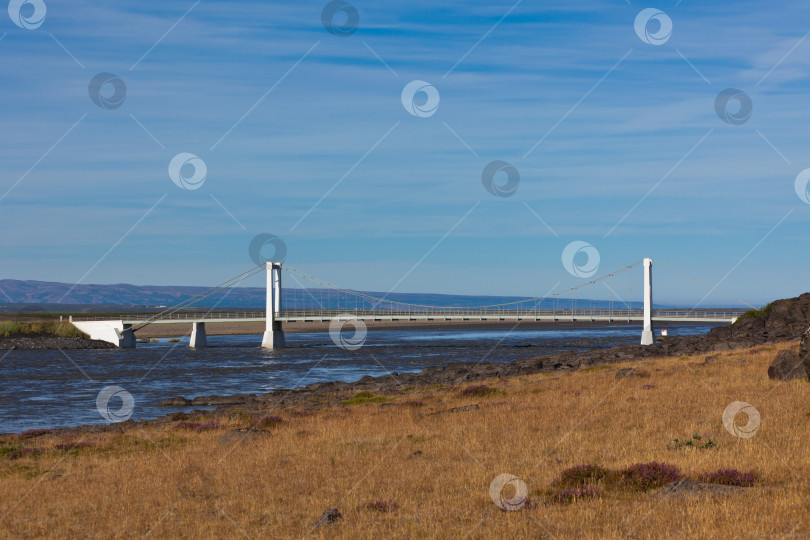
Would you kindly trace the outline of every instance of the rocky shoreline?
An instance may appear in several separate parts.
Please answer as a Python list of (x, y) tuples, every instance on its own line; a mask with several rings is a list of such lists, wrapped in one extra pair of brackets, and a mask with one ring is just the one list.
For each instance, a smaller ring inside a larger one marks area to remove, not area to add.
[(0, 338), (0, 350), (55, 350), (59, 349), (66, 350), (93, 349), (112, 349), (117, 348), (113, 344), (102, 341), (83, 338), (57, 336), (45, 334), (33, 334)]

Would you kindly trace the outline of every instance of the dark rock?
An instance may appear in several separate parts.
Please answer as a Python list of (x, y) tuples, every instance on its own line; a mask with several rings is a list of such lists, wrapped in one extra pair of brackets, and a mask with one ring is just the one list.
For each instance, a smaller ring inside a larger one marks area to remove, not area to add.
[(249, 442), (264, 438), (270, 434), (268, 431), (249, 428), (238, 428), (224, 433), (220, 438), (218, 444), (222, 446), (247, 442)]
[(67, 337), (48, 335), (22, 335), (22, 336), (0, 337), (0, 350), (54, 350), (58, 349), (65, 350), (94, 349), (113, 349), (118, 348), (114, 344), (103, 341), (72, 337)]
[(201, 396), (195, 397), (190, 404), (197, 406), (209, 406), (232, 405), (241, 405), (253, 402), (252, 396), (250, 396), (239, 394), (228, 396), (221, 396), (217, 395), (211, 396)]
[(186, 398), (180, 397), (175, 397), (163, 400), (159, 402), (158, 406), (163, 407), (184, 407), (192, 405), (192, 401)]
[(650, 373), (645, 371), (634, 368), (622, 368), (617, 371), (614, 377), (618, 379), (625, 378), (634, 378), (632, 377), (646, 378), (650, 377)]
[(800, 346), (799, 355), (800, 359), (804, 366), (806, 374), (810, 381), (810, 327), (804, 333), (802, 337)]
[(342, 516), (337, 508), (332, 508), (324, 511), (322, 515), (316, 523), (315, 528), (330, 525), (343, 518)]
[(701, 367), (705, 367), (713, 365), (716, 360), (720, 358), (720, 355), (710, 355), (705, 358), (702, 362), (693, 362), (689, 364), (690, 367), (695, 368)]
[(783, 350), (778, 353), (775, 359), (768, 369), (768, 377), (771, 379), (785, 381), (795, 379), (808, 379), (805, 367), (800, 358), (799, 353), (794, 350)]
[(712, 341), (745, 341), (754, 344), (790, 340), (798, 340), (810, 325), (810, 293), (806, 293), (794, 298), (779, 300), (772, 303), (755, 318), (741, 318), (734, 324), (724, 327), (714, 328), (707, 337)]
[(470, 405), (462, 406), (446, 409), (424, 414), (417, 415), (417, 418), (428, 416), (439, 415), (447, 413), (463, 412), (468, 411), (478, 410), (480, 409), (479, 405), (475, 404)]
[(478, 410), (480, 409), (479, 405), (475, 404), (470, 405), (455, 407), (448, 409), (447, 412), (462, 412), (467, 411)]

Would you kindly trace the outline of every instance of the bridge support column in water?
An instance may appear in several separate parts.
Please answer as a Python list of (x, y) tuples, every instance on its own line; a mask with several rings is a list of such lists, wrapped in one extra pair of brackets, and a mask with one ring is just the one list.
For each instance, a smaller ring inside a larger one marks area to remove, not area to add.
[(131, 324), (124, 324), (120, 335), (120, 339), (118, 345), (121, 348), (136, 348), (136, 339)]
[(653, 333), (652, 314), (652, 259), (648, 258), (644, 258), (643, 262), (644, 278), (643, 292), (644, 296), (644, 316), (643, 329), (641, 339), (641, 345), (651, 345), (655, 341)]
[(281, 313), (281, 272), (282, 268), (280, 262), (266, 262), (267, 276), (266, 311), (266, 329), (263, 336), (262, 343), (262, 347), (268, 349), (279, 349), (284, 348), (286, 344), (281, 322), (277, 318)]
[(198, 348), (205, 348), (207, 345), (207, 340), (205, 326), (205, 322), (194, 322), (192, 327), (192, 331), (190, 339), (189, 347), (197, 349)]

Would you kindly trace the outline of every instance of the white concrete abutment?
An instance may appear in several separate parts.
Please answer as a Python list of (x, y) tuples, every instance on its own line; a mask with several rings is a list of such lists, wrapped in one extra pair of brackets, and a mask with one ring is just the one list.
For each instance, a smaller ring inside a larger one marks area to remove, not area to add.
[(70, 321), (77, 329), (86, 334), (92, 339), (108, 342), (113, 344), (120, 348), (134, 348), (136, 341), (131, 324), (124, 324), (123, 320), (101, 321), (90, 321), (74, 322), (70, 316)]

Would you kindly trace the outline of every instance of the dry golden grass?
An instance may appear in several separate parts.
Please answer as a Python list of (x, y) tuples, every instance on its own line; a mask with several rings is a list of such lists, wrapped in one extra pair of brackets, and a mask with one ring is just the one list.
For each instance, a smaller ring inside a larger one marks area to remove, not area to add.
[[(617, 365), (572, 373), (518, 377), (486, 382), (501, 391), (485, 398), (460, 398), (453, 389), (417, 389), (393, 398), (392, 402), (421, 401), (424, 406), (359, 404), (299, 417), (290, 411), (273, 411), (285, 420), (267, 438), (234, 446), (217, 445), (222, 432), (247, 425), (237, 414), (217, 429), (195, 433), (154, 424), (116, 434), (104, 433), (83, 436), (92, 447), (67, 452), (51, 449), (60, 441), (50, 434), (26, 443), (48, 449), (38, 455), (11, 460), (0, 456), (0, 531), (4, 537), (201, 537), (458, 538), (554, 537), (559, 538), (722, 538), (809, 537), (810, 490), (805, 480), (810, 474), (810, 382), (770, 382), (765, 371), (776, 353), (791, 343), (725, 353), (707, 365), (699, 365), (705, 357), (655, 359), (632, 364), (652, 373), (650, 378), (615, 379)], [(533, 505), (514, 512), (500, 511), (489, 498), (489, 483), (500, 473), (514, 474), (527, 483), (530, 492), (545, 489), (564, 468), (591, 463), (617, 468), (648, 461), (668, 462), (689, 473), (731, 468), (760, 473), (760, 486), (738, 494), (710, 497), (657, 498), (650, 494), (623, 494), (559, 505), (535, 497)], [(724, 430), (720, 418), (727, 404), (737, 400), (751, 403), (761, 412), (761, 430), (751, 439), (737, 439)], [(688, 438), (696, 433), (717, 443), (711, 449), (672, 448), (672, 440)], [(345, 518), (328, 528), (312, 529), (323, 510), (337, 506)], [(382, 513), (363, 507), (369, 503), (391, 500), (398, 505), (397, 511)], [(431, 415), (427, 413), (478, 402), (478, 410)]]

